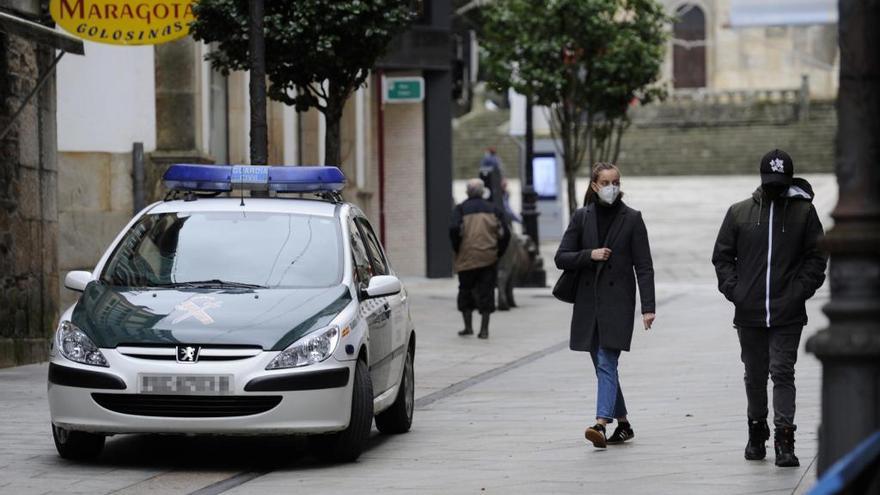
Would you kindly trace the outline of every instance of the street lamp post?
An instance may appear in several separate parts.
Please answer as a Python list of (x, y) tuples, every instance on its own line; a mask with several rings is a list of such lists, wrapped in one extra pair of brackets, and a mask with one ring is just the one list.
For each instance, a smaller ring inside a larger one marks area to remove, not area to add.
[(543, 268), (543, 260), (540, 254), (540, 246), (538, 225), (537, 194), (534, 188), (534, 181), (532, 164), (534, 156), (533, 146), (534, 142), (532, 106), (532, 98), (526, 94), (525, 123), (525, 158), (524, 183), (522, 189), (522, 218), (524, 231), (535, 243), (536, 254), (532, 268), (521, 281), (520, 285), (528, 287), (546, 287), (546, 273)]
[(831, 254), (830, 275), (831, 300), (823, 309), (829, 319), (829, 328), (822, 330), (808, 341), (807, 349), (819, 358), (823, 365), (822, 392), (822, 417), (818, 469), (820, 474), (880, 427), (880, 301), (880, 166), (880, 31), (876, 27), (880, 22), (880, 3), (857, 0), (839, 0), (840, 89), (837, 104), (838, 119), (836, 169), (839, 191), (838, 203), (833, 213), (835, 225), (824, 240), (824, 247)]
[(525, 121), (525, 160), (524, 183), (522, 190), (522, 208), (523, 226), (526, 234), (531, 237), (536, 244), (539, 244), (538, 222), (538, 214), (536, 206), (537, 195), (534, 188), (534, 181), (532, 164), (534, 156), (534, 143), (533, 126), (532, 103), (530, 96), (526, 96)]

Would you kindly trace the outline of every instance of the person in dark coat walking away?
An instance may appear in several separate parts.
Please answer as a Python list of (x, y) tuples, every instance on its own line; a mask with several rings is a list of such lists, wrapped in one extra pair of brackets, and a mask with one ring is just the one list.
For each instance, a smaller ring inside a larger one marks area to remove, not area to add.
[(802, 330), (807, 321), (805, 303), (824, 282), (827, 259), (817, 245), (824, 231), (812, 202), (814, 194), (807, 180), (793, 177), (793, 161), (785, 151), (774, 150), (763, 156), (760, 164), (761, 186), (747, 199), (728, 208), (717, 238), (712, 258), (716, 271), (720, 292), (735, 305), (734, 323), (740, 341), (746, 391), (749, 440), (744, 452), (746, 460), (763, 460), (766, 455), (765, 441), (769, 439), (767, 383), (768, 372), (773, 381), (775, 465), (786, 467), (800, 466), (794, 451), (795, 413), (795, 396), (794, 369)]
[(479, 177), (485, 181), (485, 179), (492, 171), (497, 171), (503, 179), (504, 173), (503, 164), (497, 154), (496, 148), (493, 146), (489, 146), (486, 150), (483, 157), (481, 159), (479, 167)]
[(482, 179), (471, 179), (467, 184), (468, 199), (454, 208), (450, 228), (450, 236), (455, 253), (454, 268), (459, 278), (458, 309), (462, 312), (465, 328), (458, 334), (464, 336), (473, 335), (472, 316), (474, 309), (481, 313), (481, 326), (478, 338), (487, 339), (490, 314), (495, 311), (495, 289), (497, 277), (497, 262), (507, 247), (510, 237), (510, 232), (503, 212), (487, 200), (483, 199), (484, 187)]
[[(618, 377), (618, 361), (621, 351), (629, 351), (633, 334), (636, 284), (640, 295), (643, 328), (649, 330), (655, 318), (654, 272), (647, 232), (641, 213), (623, 203), (620, 188), (620, 171), (614, 164), (599, 163), (594, 166), (584, 206), (575, 212), (565, 232), (555, 256), (556, 267), (579, 273), (571, 325), (570, 349), (590, 352), (598, 382), (596, 424), (586, 429), (585, 436), (596, 448), (605, 448), (607, 444), (621, 443), (635, 436), (627, 417), (627, 409)], [(612, 435), (606, 438), (606, 428), (616, 418), (619, 423)]]

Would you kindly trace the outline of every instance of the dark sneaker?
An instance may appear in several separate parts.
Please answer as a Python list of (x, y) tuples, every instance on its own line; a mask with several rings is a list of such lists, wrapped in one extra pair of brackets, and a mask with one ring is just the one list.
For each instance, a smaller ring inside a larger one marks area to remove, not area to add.
[(619, 422), (616, 428), (611, 436), (607, 440), (607, 444), (620, 444), (626, 441), (634, 438), (634, 432), (629, 422), (625, 422), (621, 423)]
[(606, 432), (605, 426), (599, 423), (587, 428), (585, 432), (585, 438), (592, 443), (594, 447), (603, 449), (607, 447)]
[(795, 426), (787, 426), (785, 427), (777, 427), (775, 431), (775, 441), (774, 443), (776, 456), (775, 465), (781, 467), (799, 467), (799, 461), (794, 452), (794, 438)]
[(461, 336), (469, 336), (474, 334), (473, 330), (470, 328), (466, 328), (458, 332), (458, 335)]
[(749, 432), (749, 439), (745, 451), (745, 460), (763, 460), (766, 456), (766, 450), (765, 443), (769, 438), (769, 429), (766, 420), (754, 420), (750, 419), (748, 422)]

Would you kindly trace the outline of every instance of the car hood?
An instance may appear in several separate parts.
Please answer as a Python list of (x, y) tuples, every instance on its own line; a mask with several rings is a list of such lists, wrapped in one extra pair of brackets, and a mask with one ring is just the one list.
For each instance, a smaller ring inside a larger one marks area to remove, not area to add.
[(304, 335), (326, 325), (352, 301), (349, 289), (343, 285), (319, 288), (289, 289), (163, 289), (147, 290), (108, 286), (100, 282), (92, 282), (85, 289), (72, 314), (71, 321), (88, 335), (100, 348), (114, 348), (120, 345), (190, 344), (205, 345), (237, 345), (258, 346), (265, 350), (281, 350)]

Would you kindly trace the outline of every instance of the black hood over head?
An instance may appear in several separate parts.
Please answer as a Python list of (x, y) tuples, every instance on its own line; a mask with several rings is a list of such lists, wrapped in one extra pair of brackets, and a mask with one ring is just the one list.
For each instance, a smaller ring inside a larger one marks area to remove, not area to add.
[[(790, 199), (791, 200), (806, 200), (812, 202), (815, 195), (812, 186), (806, 179), (795, 177), (792, 181), (792, 183), (780, 197), (780, 200)], [(766, 199), (763, 194), (762, 186), (759, 185), (753, 193), (752, 197), (755, 201), (760, 203)]]
[[(812, 186), (806, 179), (800, 178), (794, 178), (791, 185), (775, 201), (784, 201), (783, 212), (783, 220), (782, 224), (784, 230), (785, 224), (785, 220), (788, 207), (789, 201), (809, 201), (811, 204), (815, 195)], [(765, 196), (761, 185), (752, 193), (752, 199), (759, 204), (758, 214), (755, 223), (760, 226), (765, 202), (770, 201)]]

